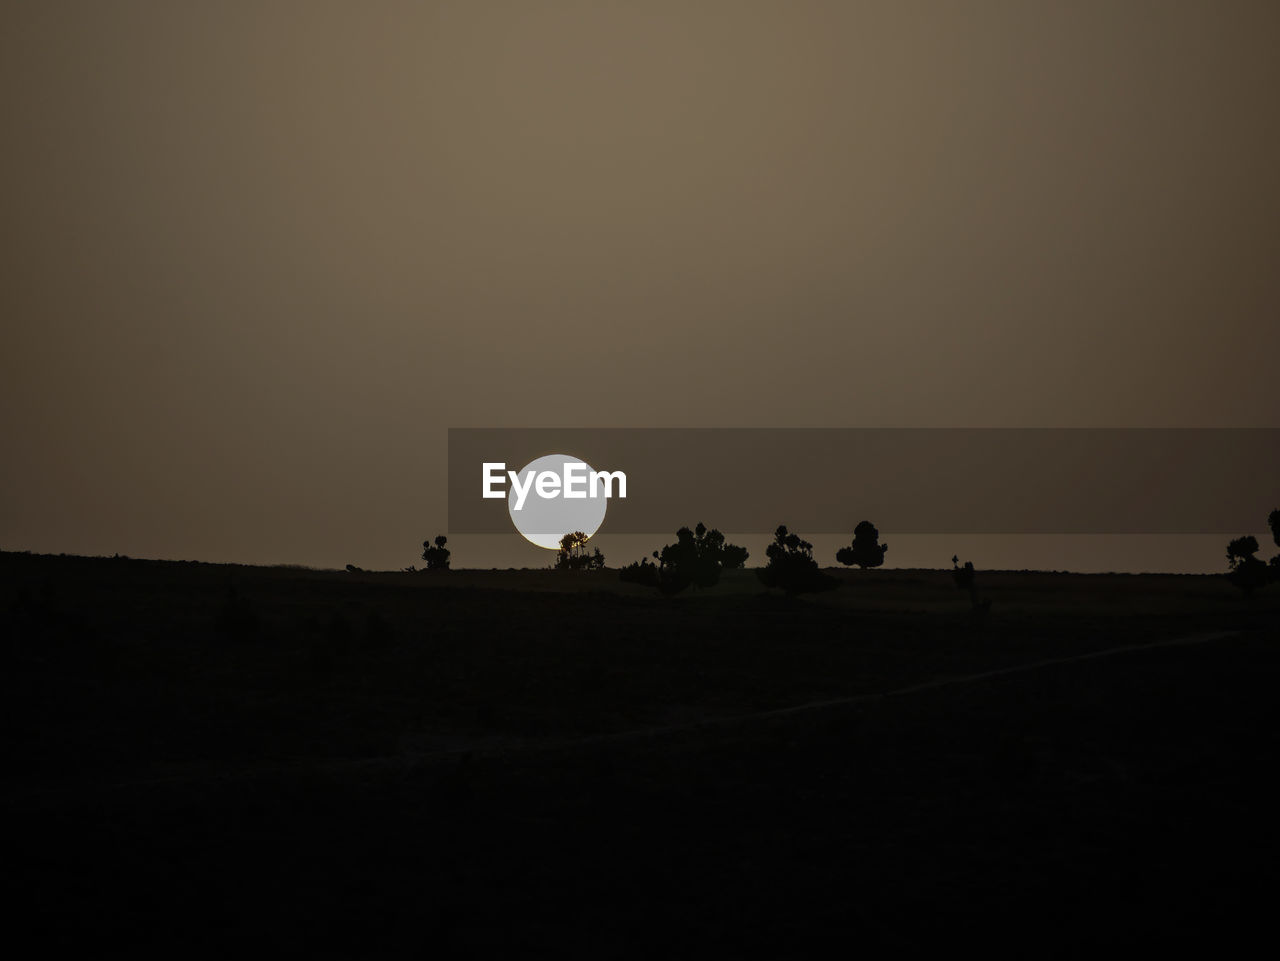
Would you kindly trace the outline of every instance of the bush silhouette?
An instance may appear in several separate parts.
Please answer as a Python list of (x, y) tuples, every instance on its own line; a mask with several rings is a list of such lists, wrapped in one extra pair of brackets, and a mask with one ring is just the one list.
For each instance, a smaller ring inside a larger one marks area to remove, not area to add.
[(434, 538), (434, 544), (430, 541), (424, 541), (422, 558), (426, 563), (426, 570), (449, 570), (449, 560), (451, 552), (445, 546), (448, 538), (444, 535), (439, 535)]
[(1235, 564), (1254, 556), (1261, 548), (1255, 536), (1249, 535), (1231, 540), (1227, 547), (1227, 557), (1229, 562)]
[(556, 570), (582, 570), (603, 569), (605, 561), (603, 553), (597, 548), (589, 555), (586, 549), (588, 535), (580, 531), (576, 531), (564, 535), (561, 539), (555, 563)]
[(768, 587), (779, 587), (789, 595), (833, 589), (838, 582), (822, 572), (812, 555), (812, 545), (787, 529), (784, 525), (780, 525), (775, 532), (774, 541), (766, 549), (768, 564), (758, 572), (759, 579)]
[(847, 566), (856, 565), (863, 569), (878, 567), (883, 564), (888, 545), (877, 544), (879, 532), (871, 522), (863, 520), (855, 527), (852, 545), (838, 549), (836, 556), (838, 562)]
[(683, 526), (676, 533), (676, 541), (654, 552), (657, 565), (649, 564), (646, 559), (637, 564), (629, 565), (620, 574), (624, 580), (656, 586), (666, 594), (675, 594), (691, 585), (698, 587), (710, 587), (718, 583), (721, 570), (742, 567), (749, 556), (747, 549), (726, 542), (724, 535), (717, 529), (709, 529), (700, 521), (693, 530)]
[[(1232, 540), (1227, 544), (1226, 552), (1229, 568), (1226, 578), (1247, 596), (1272, 581), (1280, 581), (1280, 553), (1273, 556), (1269, 562), (1264, 562), (1256, 556), (1261, 547), (1253, 535), (1245, 535)], [(1280, 548), (1280, 509), (1270, 511), (1267, 520), (1275, 545)]]
[[(727, 570), (744, 568), (746, 562), (749, 557), (749, 553), (747, 549), (738, 545), (728, 544), (722, 544), (720, 560), (722, 569)], [(720, 535), (718, 530), (713, 530), (712, 534)]]
[(641, 561), (624, 566), (619, 571), (619, 578), (624, 582), (635, 583), (648, 587), (658, 587), (660, 583), (658, 564), (650, 564), (648, 558), (642, 558)]
[(1226, 554), (1229, 566), (1227, 577), (1229, 581), (1243, 592), (1248, 597), (1257, 589), (1266, 585), (1275, 570), (1275, 557), (1271, 568), (1255, 556), (1260, 547), (1256, 538), (1250, 534), (1231, 540), (1227, 546)]

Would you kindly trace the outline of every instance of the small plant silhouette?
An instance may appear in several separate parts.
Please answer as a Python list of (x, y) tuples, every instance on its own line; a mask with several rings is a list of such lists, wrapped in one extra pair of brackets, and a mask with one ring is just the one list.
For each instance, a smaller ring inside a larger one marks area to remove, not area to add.
[(784, 524), (776, 528), (774, 540), (766, 549), (768, 564), (757, 573), (765, 587), (779, 587), (789, 595), (833, 589), (837, 583), (834, 579), (822, 572), (812, 555), (812, 544), (789, 531)]
[(963, 566), (959, 565), (958, 555), (953, 555), (953, 578), (958, 589), (966, 591), (969, 597), (971, 608), (971, 616), (975, 625), (982, 625), (990, 611), (992, 601), (988, 598), (981, 600), (977, 589), (976, 569), (971, 561), (966, 561)]
[(835, 560), (846, 566), (856, 565), (863, 569), (878, 567), (882, 565), (888, 549), (888, 544), (878, 544), (879, 532), (871, 522), (865, 520), (856, 525), (851, 545), (838, 549)]
[(434, 543), (430, 541), (424, 541), (422, 558), (426, 563), (425, 570), (449, 570), (449, 560), (451, 552), (445, 546), (448, 538), (444, 535), (439, 535), (434, 538)]

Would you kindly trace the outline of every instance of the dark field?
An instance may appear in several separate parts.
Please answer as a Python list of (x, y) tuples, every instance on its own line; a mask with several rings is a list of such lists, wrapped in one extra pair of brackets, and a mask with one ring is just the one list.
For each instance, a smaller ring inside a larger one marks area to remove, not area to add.
[(839, 591), (795, 599), (761, 592), (752, 572), (737, 572), (713, 591), (662, 599), (604, 573), (458, 572), (442, 575), (370, 574), (0, 554), (7, 744), (3, 786), (11, 915), (48, 945), (193, 953), (256, 950), (422, 955), (767, 956), (969, 945), (1041, 955), (1269, 942), (1277, 890), (1280, 643), (1280, 591), (1244, 600), (1220, 577), (979, 573), (993, 612), (978, 626), (947, 572), (842, 572)]

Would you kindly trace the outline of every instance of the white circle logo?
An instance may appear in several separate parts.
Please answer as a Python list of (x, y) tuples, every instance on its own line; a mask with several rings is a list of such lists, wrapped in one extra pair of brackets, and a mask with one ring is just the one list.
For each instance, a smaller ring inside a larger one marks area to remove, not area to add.
[[(561, 539), (568, 533), (581, 532), (589, 537), (595, 534), (604, 521), (607, 505), (607, 495), (603, 494), (604, 480), (594, 480), (596, 489), (592, 491), (590, 481), (595, 473), (591, 467), (579, 458), (564, 454), (551, 454), (534, 459), (517, 473), (520, 478), (528, 478), (531, 484), (536, 477), (541, 485), (546, 479), (548, 487), (539, 488), (536, 496), (519, 497), (514, 484), (508, 495), (508, 510), (513, 524), (523, 537), (539, 547), (555, 550), (559, 548)], [(563, 479), (563, 492), (558, 496), (546, 496), (553, 474)], [(583, 493), (571, 493), (571, 481), (574, 477), (583, 480)]]

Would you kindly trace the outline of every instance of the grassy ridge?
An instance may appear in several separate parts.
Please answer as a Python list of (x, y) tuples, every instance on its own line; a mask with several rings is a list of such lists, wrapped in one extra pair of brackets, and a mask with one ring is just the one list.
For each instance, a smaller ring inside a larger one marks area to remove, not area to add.
[[(1274, 596), (1242, 601), (1220, 577), (981, 573), (994, 613), (976, 630), (947, 572), (840, 572), (842, 589), (807, 600), (768, 595), (743, 571), (715, 590), (666, 600), (619, 584), (616, 578), (531, 572), (455, 572), (445, 577), (335, 572), (1, 554), (9, 744), (3, 787), (14, 873), (25, 880), (20, 914), (52, 940), (99, 947), (255, 944), (482, 955), (542, 949), (567, 954), (799, 952), (833, 936), (883, 948), (1036, 937), (1037, 953), (1120, 944), (1180, 943), (1246, 934), (1278, 853), (1265, 784), (1280, 738), (1273, 697), (1280, 676)], [(882, 692), (925, 681), (1204, 632), (1233, 631), (1231, 638), (1197, 647), (1162, 647), (790, 716), (697, 724), (820, 699)], [(665, 734), (609, 739), (622, 732), (675, 726)]]

